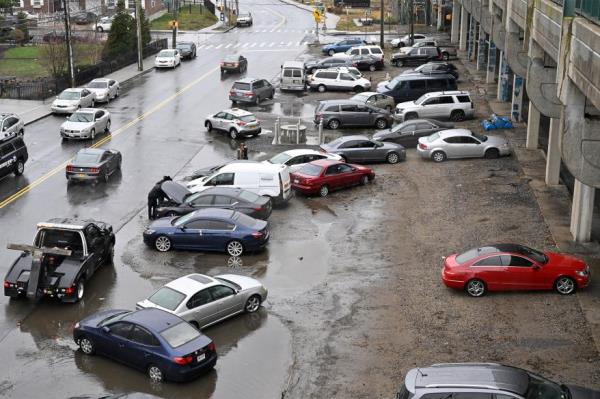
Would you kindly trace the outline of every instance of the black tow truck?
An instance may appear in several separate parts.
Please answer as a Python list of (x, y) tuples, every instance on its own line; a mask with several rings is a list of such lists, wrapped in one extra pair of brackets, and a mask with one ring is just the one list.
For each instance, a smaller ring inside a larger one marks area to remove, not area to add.
[(15, 298), (26, 296), (31, 299), (37, 300), (45, 296), (57, 298), (64, 302), (77, 302), (83, 298), (85, 281), (89, 279), (100, 266), (113, 261), (115, 238), (112, 226), (106, 223), (92, 220), (78, 220), (60, 218), (37, 224), (37, 232), (33, 245), (9, 244), (7, 248), (22, 251), (20, 255), (11, 266), (4, 280), (4, 295)]

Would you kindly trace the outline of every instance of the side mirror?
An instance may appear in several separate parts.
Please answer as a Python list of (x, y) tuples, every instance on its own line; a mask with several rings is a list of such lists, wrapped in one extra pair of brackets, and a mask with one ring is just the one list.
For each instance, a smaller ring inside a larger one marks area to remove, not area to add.
[(542, 268), (538, 265), (534, 265), (533, 268), (534, 271), (538, 271)]
[(107, 334), (110, 333), (111, 330), (110, 329), (108, 326), (103, 326), (102, 329), (103, 332)]

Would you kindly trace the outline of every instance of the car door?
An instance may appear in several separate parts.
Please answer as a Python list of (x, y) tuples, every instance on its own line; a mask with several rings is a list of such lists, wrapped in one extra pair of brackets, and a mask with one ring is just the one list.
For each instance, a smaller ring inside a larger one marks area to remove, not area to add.
[(213, 128), (220, 130), (227, 130), (225, 127), (227, 113), (222, 111), (216, 114), (211, 118), (211, 122), (213, 126)]
[(356, 126), (373, 126), (375, 122), (375, 118), (379, 115), (371, 108), (365, 105), (356, 105)]
[(213, 203), (214, 195), (201, 195), (199, 196), (194, 198), (194, 199), (182, 206), (186, 208), (201, 209), (210, 207), (214, 206), (211, 204)]
[(218, 305), (214, 303), (208, 288), (205, 288), (198, 291), (193, 295), (191, 297), (181, 309), (183, 309), (177, 315), (189, 322), (195, 321), (200, 328), (201, 328), (213, 322), (216, 318)]
[(502, 255), (502, 262), (507, 269), (506, 278), (506, 283), (511, 289), (520, 290), (534, 290), (544, 288), (545, 286), (539, 266), (527, 258), (517, 255)]
[(360, 144), (360, 156), (362, 161), (368, 161), (366, 162), (374, 161), (378, 161), (383, 159), (382, 155), (378, 154), (381, 153), (375, 143), (369, 140), (362, 140)]
[(483, 147), (480, 141), (471, 136), (461, 136), (462, 145), (461, 148), (461, 152), (463, 157), (483, 157)]
[(419, 138), (415, 137), (416, 124), (412, 123), (403, 126), (398, 132), (398, 136), (393, 141), (406, 147), (415, 147), (418, 143), (418, 139)]
[(323, 175), (322, 181), (322, 185), (327, 185), (331, 190), (336, 189), (343, 186), (343, 176), (340, 176), (338, 167), (337, 163), (336, 165), (332, 165), (328, 166)]
[(355, 185), (359, 183), (360, 177), (359, 175), (354, 173), (354, 168), (347, 164), (338, 164), (337, 167), (338, 178), (340, 179), (340, 187), (347, 187)]
[[(203, 237), (206, 243), (206, 249), (214, 251), (221, 251), (225, 250), (227, 243), (231, 240), (233, 231), (236, 226), (232, 223), (221, 220), (210, 220), (208, 227), (203, 230)], [(231, 204), (236, 201), (232, 197), (215, 196), (215, 201), (220, 197), (226, 198), (230, 208)]]
[(216, 285), (208, 288), (215, 304), (216, 315), (215, 320), (223, 319), (232, 315), (241, 310), (240, 301), (240, 297), (238, 297), (237, 293), (233, 288), (223, 285)]
[(447, 137), (442, 140), (444, 142), (443, 149), (446, 154), (448, 158), (458, 158), (462, 157), (462, 139), (458, 136), (454, 136), (452, 137)]
[(88, 250), (88, 257), (84, 263), (85, 273), (89, 278), (102, 263), (105, 245), (106, 244), (99, 229), (94, 224), (90, 224), (84, 229), (84, 234)]
[(340, 109), (339, 118), (342, 125), (354, 126), (358, 124), (357, 109), (358, 108), (356, 104), (341, 104)]
[(493, 290), (509, 290), (510, 286), (507, 282), (507, 267), (504, 266), (501, 256), (493, 255), (475, 262), (470, 268), (473, 278), (481, 279), (486, 284), (488, 289)]
[(130, 356), (131, 353), (129, 349), (130, 342), (129, 341), (129, 337), (133, 328), (133, 323), (122, 321), (118, 321), (107, 326), (109, 330), (108, 332), (103, 330), (100, 334), (103, 339), (97, 340), (102, 348), (102, 352), (109, 357), (126, 364), (133, 366), (132, 360)]
[(340, 89), (347, 90), (352, 89), (354, 86), (356, 82), (355, 78), (351, 73), (347, 72), (342, 72), (338, 74), (337, 85)]
[(95, 112), (94, 117), (94, 128), (97, 133), (104, 131), (106, 127), (106, 120), (102, 117), (106, 114), (103, 110), (99, 110)]
[(197, 219), (189, 222), (180, 229), (176, 231), (173, 238), (177, 240), (176, 242), (180, 244), (179, 246), (183, 248), (194, 249), (201, 250), (207, 248), (207, 243), (203, 235), (203, 230), (208, 229), (209, 227), (209, 220), (205, 219)]
[(345, 157), (348, 162), (358, 162), (362, 161), (361, 155), (360, 151), (361, 151), (360, 145), (361, 141), (357, 140), (352, 140), (341, 144), (339, 148), (338, 146), (339, 151), (336, 151)]
[(93, 93), (87, 90), (88, 89), (83, 89), (81, 93), (82, 101), (82, 107), (91, 107), (93, 102)]
[(159, 359), (156, 353), (157, 349), (160, 349), (160, 343), (156, 337), (148, 330), (136, 324), (134, 324), (129, 336), (129, 341), (124, 349), (129, 362), (136, 368), (144, 371), (149, 363), (154, 362)]
[(264, 80), (263, 81), (263, 89), (264, 95), (263, 93), (263, 98), (267, 98), (271, 97), (272, 94), (274, 90), (273, 91), (273, 87), (268, 81)]
[(109, 175), (114, 169), (114, 167), (111, 162), (111, 158), (110, 154), (112, 154), (108, 151), (104, 151), (100, 159), (100, 169), (101, 173), (105, 173), (106, 171)]

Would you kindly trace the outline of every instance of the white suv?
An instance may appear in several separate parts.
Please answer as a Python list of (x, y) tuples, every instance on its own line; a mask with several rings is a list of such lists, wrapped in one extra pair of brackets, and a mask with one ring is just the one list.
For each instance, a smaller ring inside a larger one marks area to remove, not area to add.
[(384, 54), (380, 46), (372, 45), (365, 45), (363, 46), (359, 46), (353, 47), (343, 53), (337, 53), (332, 56), (335, 58), (350, 58), (357, 55), (367, 56), (367, 55), (383, 61)]
[(400, 103), (396, 105), (396, 118), (400, 120), (407, 120), (421, 118), (448, 118), (453, 121), (462, 121), (468, 118), (472, 118), (474, 114), (474, 106), (468, 91), (443, 91), (439, 92), (434, 92), (426, 93), (416, 100)]
[(336, 90), (361, 92), (371, 88), (371, 82), (363, 77), (358, 78), (346, 69), (335, 68), (333, 69), (329, 69), (317, 70), (309, 79), (309, 85), (311, 89), (315, 89), (320, 92), (324, 92), (328, 90)]
[[(410, 45), (410, 35), (405, 35), (405, 36), (391, 40), (390, 44), (394, 47), (401, 48), (401, 47), (405, 47)], [(414, 34), (413, 37), (413, 44), (415, 44), (424, 41), (429, 41), (434, 39), (430, 37), (422, 34)]]

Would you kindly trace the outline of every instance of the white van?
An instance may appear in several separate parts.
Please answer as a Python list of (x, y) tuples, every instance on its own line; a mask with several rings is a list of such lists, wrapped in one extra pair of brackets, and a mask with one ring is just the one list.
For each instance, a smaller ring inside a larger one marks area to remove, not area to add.
[(244, 189), (253, 192), (258, 195), (271, 197), (275, 203), (283, 203), (288, 201), (292, 194), (290, 177), (288, 169), (286, 165), (276, 164), (251, 163), (232, 163), (224, 166), (209, 176), (202, 177), (191, 181), (187, 183), (187, 188), (192, 192), (199, 192), (214, 186), (235, 187)]
[(282, 65), (281, 78), (280, 90), (305, 90), (306, 77), (305, 70), (305, 66), (303, 62), (297, 61), (287, 61)]

